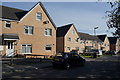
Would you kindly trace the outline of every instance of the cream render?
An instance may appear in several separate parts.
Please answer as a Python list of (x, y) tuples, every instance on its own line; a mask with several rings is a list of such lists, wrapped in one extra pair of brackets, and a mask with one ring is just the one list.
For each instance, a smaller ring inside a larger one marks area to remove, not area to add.
[[(19, 36), (19, 40), (15, 41), (14, 44), (14, 53), (17, 54), (23, 54), (22, 51), (22, 45), (24, 44), (28, 44), (32, 45), (32, 54), (41, 55), (55, 55), (56, 53), (56, 28), (51, 21), (49, 17), (48, 19), (48, 14), (45, 13), (45, 10), (43, 10), (43, 6), (41, 6), (41, 3), (37, 3), (23, 18), (19, 21), (11, 21), (11, 28), (7, 29), (9, 28), (5, 28), (5, 22), (7, 21), (3, 21), (4, 20), (0, 21), (1, 22), (2, 22), (2, 34), (6, 33), (11, 34), (9, 33), (13, 34), (17, 34)], [(25, 34), (24, 27), (25, 26), (27, 25), (28, 26), (33, 26), (33, 34)], [(45, 29), (51, 29), (52, 31), (52, 35), (50, 36), (46, 36), (45, 33)], [(39, 12), (42, 14), (42, 19), (40, 20), (36, 20), (36, 13)], [(46, 45), (51, 45), (52, 48), (51, 51), (46, 51), (45, 48)], [(4, 47), (4, 52), (3, 50), (2, 55), (5, 55), (6, 53), (6, 44)], [(50, 22), (46, 24), (45, 24), (42, 22), (46, 21), (46, 20)]]

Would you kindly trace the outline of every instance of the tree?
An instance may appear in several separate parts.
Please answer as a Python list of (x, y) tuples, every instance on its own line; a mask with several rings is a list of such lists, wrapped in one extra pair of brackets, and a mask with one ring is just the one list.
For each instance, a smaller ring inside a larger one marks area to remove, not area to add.
[(119, 37), (120, 37), (120, 0), (119, 0), (115, 2), (109, 2), (109, 3), (111, 6), (112, 10), (111, 11), (107, 11), (109, 19), (108, 18), (107, 25), (109, 29), (111, 28), (115, 29), (115, 32), (113, 32), (113, 35)]

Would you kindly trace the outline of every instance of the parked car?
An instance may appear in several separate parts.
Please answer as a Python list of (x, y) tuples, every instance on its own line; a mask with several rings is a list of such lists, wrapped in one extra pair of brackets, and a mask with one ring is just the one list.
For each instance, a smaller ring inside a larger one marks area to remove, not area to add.
[(107, 51), (103, 54), (112, 55), (116, 55), (116, 52), (114, 51)]
[(64, 53), (60, 53), (55, 56), (54, 57), (52, 61), (53, 67), (62, 67), (66, 69), (68, 69), (73, 66), (84, 66), (85, 64), (85, 59), (84, 59), (77, 54), (78, 53), (71, 52), (67, 53), (63, 52)]
[(101, 56), (103, 54), (102, 51), (103, 50), (96, 49), (92, 49), (90, 50), (89, 50), (85, 52), (83, 52), (87, 55), (92, 55), (95, 59), (97, 56)]
[(103, 54), (102, 51), (103, 50), (96, 49), (92, 49), (92, 52), (95, 53), (97, 54), (95, 55), (101, 56)]

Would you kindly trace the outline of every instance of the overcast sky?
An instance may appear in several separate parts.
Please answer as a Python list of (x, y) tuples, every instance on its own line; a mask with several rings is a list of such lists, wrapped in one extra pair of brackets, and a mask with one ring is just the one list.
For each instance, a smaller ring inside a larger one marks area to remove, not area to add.
[[(111, 10), (109, 4), (105, 2), (44, 2), (43, 4), (44, 6), (47, 10), (49, 14), (58, 28), (59, 26), (64, 25), (71, 23), (74, 23), (75, 26), (79, 32), (89, 33), (90, 34), (94, 34), (94, 30), (93, 32), (94, 27), (98, 26), (99, 27), (96, 31), (97, 34), (108, 34), (108, 36), (112, 36), (111, 31), (112, 31), (114, 30), (108, 30), (107, 26), (106, 24), (106, 20), (108, 19), (105, 18), (106, 14), (105, 12), (109, 10)], [(6, 2), (2, 2), (2, 6), (3, 5), (7, 6), (21, 9), (26, 10), (28, 10), (34, 6), (37, 2)], [(107, 29), (108, 31), (107, 33)]]

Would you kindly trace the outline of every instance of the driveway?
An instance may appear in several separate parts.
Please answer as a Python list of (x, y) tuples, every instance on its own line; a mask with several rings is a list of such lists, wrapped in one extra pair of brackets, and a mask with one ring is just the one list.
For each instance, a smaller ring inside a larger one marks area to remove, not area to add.
[(29, 64), (15, 64), (11, 66), (7, 64), (3, 64), (3, 68), (2, 71), (3, 69), (2, 75), (3, 73), (3, 78), (84, 78), (82, 79), (87, 78), (105, 78), (109, 79), (116, 78), (120, 78), (120, 68), (119, 70), (120, 66), (120, 56), (118, 55), (116, 56), (103, 56), (95, 59), (93, 58), (86, 58), (86, 65), (82, 67), (74, 67), (69, 70), (59, 69), (55, 69), (52, 67), (51, 60), (44, 60), (41, 62), (37, 62)]

